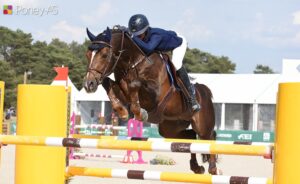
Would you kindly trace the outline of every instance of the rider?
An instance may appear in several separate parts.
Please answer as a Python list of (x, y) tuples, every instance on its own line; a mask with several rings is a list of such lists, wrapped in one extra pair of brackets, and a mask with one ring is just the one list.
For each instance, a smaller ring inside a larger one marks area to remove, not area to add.
[(197, 101), (195, 95), (195, 90), (194, 86), (190, 81), (186, 70), (182, 63), (187, 47), (187, 43), (184, 37), (178, 35), (173, 31), (168, 31), (163, 29), (157, 28), (153, 28), (149, 26), (149, 23), (145, 15), (140, 14), (136, 14), (131, 17), (128, 24), (129, 31), (132, 33), (133, 39), (140, 48), (148, 55), (149, 55), (155, 51), (161, 51), (165, 52), (172, 51), (172, 61), (176, 69), (178, 75), (181, 79), (188, 91), (190, 95), (190, 104), (194, 112), (200, 111), (200, 106)]

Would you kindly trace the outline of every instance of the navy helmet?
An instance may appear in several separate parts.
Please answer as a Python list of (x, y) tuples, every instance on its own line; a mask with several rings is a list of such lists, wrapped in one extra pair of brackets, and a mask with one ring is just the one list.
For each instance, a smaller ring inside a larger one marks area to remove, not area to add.
[(149, 24), (148, 20), (145, 15), (139, 14), (138, 14), (131, 16), (131, 17), (128, 24), (129, 31), (135, 36), (141, 35), (142, 34), (148, 29), (149, 25)]

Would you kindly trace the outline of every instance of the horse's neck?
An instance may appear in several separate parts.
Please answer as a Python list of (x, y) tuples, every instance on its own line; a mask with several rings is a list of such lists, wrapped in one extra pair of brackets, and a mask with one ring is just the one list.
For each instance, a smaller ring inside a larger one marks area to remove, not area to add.
[[(139, 49), (135, 43), (126, 36), (124, 38), (124, 43), (120, 42), (120, 51), (121, 49), (124, 53), (121, 55), (120, 60), (118, 63), (118, 67), (117, 67), (119, 70), (129, 70), (136, 66), (135, 65), (143, 59), (144, 56), (140, 49)], [(129, 71), (125, 71), (127, 72)]]
[[(155, 53), (148, 57), (146, 56), (138, 46), (138, 45), (134, 43), (134, 41), (130, 39), (125, 35), (124, 39), (122, 44), (122, 38), (119, 38), (120, 48), (120, 50), (124, 50), (124, 54), (120, 57), (120, 61), (118, 63), (117, 69), (119, 73), (124, 73), (130, 72), (135, 74), (137, 78), (134, 79), (136, 79), (142, 76), (145, 77), (140, 80), (152, 80), (158, 82), (167, 79), (168, 81), (168, 77), (166, 73), (165, 65), (162, 59), (159, 55)], [(161, 72), (156, 72), (159, 71)]]

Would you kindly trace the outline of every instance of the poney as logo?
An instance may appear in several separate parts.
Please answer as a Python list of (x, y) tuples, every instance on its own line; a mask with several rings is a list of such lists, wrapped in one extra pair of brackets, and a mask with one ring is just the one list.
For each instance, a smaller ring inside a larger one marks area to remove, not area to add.
[(3, 8), (3, 14), (6, 15), (12, 15), (13, 11), (13, 6), (11, 5), (4, 5)]

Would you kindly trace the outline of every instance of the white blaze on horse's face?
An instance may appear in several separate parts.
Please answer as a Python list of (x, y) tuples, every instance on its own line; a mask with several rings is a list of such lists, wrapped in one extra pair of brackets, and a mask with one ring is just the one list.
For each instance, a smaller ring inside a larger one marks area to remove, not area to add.
[[(92, 51), (92, 54), (91, 59), (89, 64), (89, 68), (91, 68), (93, 60), (97, 52), (97, 50), (93, 50), (95, 51)], [(87, 72), (87, 74), (86, 78), (88, 78), (90, 74), (90, 72)]]

